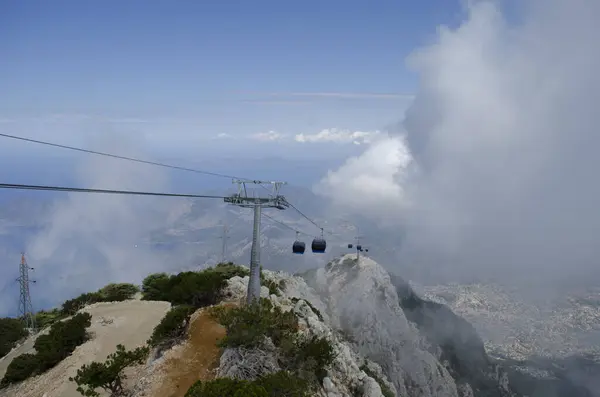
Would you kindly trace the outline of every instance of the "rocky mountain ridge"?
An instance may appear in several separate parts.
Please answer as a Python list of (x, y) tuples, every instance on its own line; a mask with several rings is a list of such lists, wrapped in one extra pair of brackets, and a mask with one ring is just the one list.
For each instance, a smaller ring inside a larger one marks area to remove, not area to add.
[[(302, 333), (328, 338), (337, 354), (322, 381), (319, 397), (389, 397), (393, 395), (405, 397), (470, 397), (579, 396), (593, 396), (584, 390), (561, 383), (561, 387), (547, 388), (531, 373), (515, 371), (516, 363), (490, 358), (475, 327), (444, 304), (421, 298), (405, 280), (390, 273), (372, 259), (363, 256), (359, 261), (355, 255), (344, 255), (319, 268), (293, 276), (286, 273), (263, 270), (264, 277), (282, 288), (277, 295), (264, 285), (260, 295), (284, 311), (293, 311), (298, 318)], [(45, 393), (45, 397), (56, 397), (51, 390), (72, 390), (65, 387), (66, 378), (82, 363), (98, 358), (88, 357), (83, 353), (97, 349), (92, 345), (110, 331), (112, 338), (124, 337), (117, 328), (132, 318), (122, 316), (119, 306), (128, 307), (128, 302), (101, 304), (104, 316), (92, 320), (96, 334), (93, 339), (79, 347), (56, 369), (63, 371), (60, 375), (52, 370), (42, 376), (42, 380), (35, 378), (26, 381), (13, 390), (28, 391), (18, 397), (37, 397)], [(249, 374), (268, 373), (278, 370), (278, 362), (268, 349), (257, 356), (251, 351), (236, 348), (216, 349), (213, 342), (213, 349), (219, 362), (211, 377), (245, 377)], [(174, 347), (161, 358), (149, 360), (144, 366), (133, 371), (131, 382), (136, 385), (134, 396), (156, 397), (157, 384), (164, 383), (164, 372), (179, 351), (194, 349), (194, 344), (184, 347)], [(234, 276), (228, 280), (225, 290), (226, 302), (240, 303), (245, 299), (248, 277)], [(154, 323), (158, 320), (152, 308), (152, 300), (143, 304)], [(43, 383), (50, 380), (57, 382), (50, 391), (43, 388)], [(196, 336), (203, 334), (203, 329), (196, 329)], [(147, 327), (142, 331), (147, 334), (153, 327)], [(139, 327), (135, 322), (128, 326)], [(17, 396), (8, 392), (7, 397)]]
[[(340, 329), (351, 337), (353, 345), (357, 351), (381, 365), (384, 371), (393, 383), (399, 396), (492, 396), (496, 397), (517, 396), (511, 389), (506, 373), (489, 361), (481, 342), (468, 323), (447, 309), (439, 311), (428, 309), (401, 278), (389, 274), (382, 266), (364, 256), (357, 260), (355, 255), (347, 255), (329, 263), (326, 267), (309, 272), (303, 275), (307, 282), (322, 297), (332, 317), (332, 326)], [(465, 368), (477, 368), (477, 371), (467, 372)], [(452, 330), (447, 334), (443, 334), (446, 329)]]

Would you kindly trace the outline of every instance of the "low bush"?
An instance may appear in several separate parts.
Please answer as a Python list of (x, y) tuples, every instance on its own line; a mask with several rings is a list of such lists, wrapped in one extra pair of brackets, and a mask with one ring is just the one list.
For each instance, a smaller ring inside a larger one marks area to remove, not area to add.
[(370, 370), (366, 364), (364, 364), (359, 368), (363, 371), (370, 377), (374, 379), (379, 385), (382, 393), (384, 397), (395, 397), (395, 393), (382, 381), (382, 379), (377, 376), (374, 372)]
[(171, 344), (182, 338), (189, 322), (190, 317), (196, 309), (194, 307), (186, 305), (174, 307), (165, 315), (159, 324), (155, 327), (150, 339), (146, 342), (151, 346), (156, 347), (163, 344)]
[(100, 302), (101, 296), (97, 293), (84, 293), (77, 297), (66, 301), (63, 303), (61, 311), (66, 315), (72, 315), (85, 306), (93, 303)]
[(27, 337), (28, 333), (23, 322), (19, 319), (13, 318), (0, 318), (0, 357), (2, 357), (9, 353), (16, 344), (23, 338)]
[[(324, 321), (324, 319), (320, 311), (315, 307), (314, 307), (310, 301), (304, 299), (304, 302), (310, 307), (314, 314), (318, 317), (320, 321)], [(301, 299), (294, 297), (292, 297), (291, 300), (294, 303), (296, 303), (301, 300)]]
[(233, 347), (260, 348), (265, 337), (269, 337), (281, 353), (280, 366), (285, 369), (290, 371), (298, 378), (302, 379), (308, 384), (315, 384), (321, 381), (326, 375), (326, 368), (332, 363), (335, 358), (333, 346), (326, 338), (310, 337), (298, 334), (298, 317), (291, 311), (284, 312), (277, 306), (273, 307), (272, 302), (262, 297), (258, 304), (230, 308), (219, 306), (211, 309), (211, 313), (226, 329), (226, 335), (220, 342), (220, 347)]
[(226, 279), (236, 276), (242, 277), (249, 276), (250, 272), (248, 268), (238, 265), (237, 265), (232, 262), (227, 262), (225, 263), (220, 263), (216, 265), (211, 269), (214, 271), (222, 275)]
[(123, 382), (126, 378), (123, 370), (127, 367), (133, 364), (142, 364), (149, 353), (149, 347), (139, 347), (132, 351), (126, 351), (124, 346), (119, 344), (116, 348), (116, 352), (108, 356), (104, 363), (94, 362), (82, 366), (77, 372), (76, 377), (70, 377), (69, 380), (77, 384), (77, 391), (84, 396), (91, 397), (97, 397), (101, 395), (95, 390), (99, 388), (111, 393), (111, 396), (120, 396), (124, 394), (124, 389)]
[(321, 382), (327, 374), (326, 368), (332, 363), (336, 356), (331, 342), (325, 338), (321, 338), (316, 336), (296, 336), (291, 344), (283, 347), (283, 358), (281, 363), (282, 367), (295, 372), (301, 377), (311, 382)]
[(168, 301), (175, 305), (191, 305), (195, 307), (203, 307), (216, 304), (222, 297), (222, 290), (227, 284), (227, 280), (234, 276), (238, 276), (242, 277), (248, 275), (248, 269), (229, 263), (225, 263), (197, 272), (182, 272), (176, 275), (168, 275), (165, 273), (158, 273), (147, 276), (143, 281), (142, 291), (144, 300), (153, 300)]
[(308, 397), (309, 385), (303, 380), (285, 371), (281, 371), (276, 373), (263, 376), (253, 381), (241, 380), (226, 378), (220, 378), (209, 381), (199, 381), (190, 387), (184, 397), (221, 397), (225, 396), (240, 397)]
[(188, 389), (184, 397), (222, 397), (226, 396), (237, 397), (269, 397), (265, 389), (253, 382), (228, 378), (221, 378), (210, 381), (198, 381)]
[(220, 306), (211, 309), (211, 313), (216, 320), (226, 328), (226, 336), (220, 341), (220, 346), (225, 347), (236, 347), (240, 346), (249, 347), (255, 347), (260, 346), (265, 336), (270, 337), (275, 345), (279, 346), (285, 338), (291, 337), (298, 329), (298, 319), (292, 311), (284, 312), (278, 307), (273, 307), (272, 303), (267, 299), (261, 298), (259, 303), (238, 307), (227, 308)]
[(134, 297), (136, 293), (140, 292), (140, 289), (135, 285), (127, 283), (111, 283), (102, 288), (97, 292), (100, 296), (100, 301), (107, 302), (118, 302), (130, 299)]
[(308, 391), (311, 389), (309, 383), (305, 380), (286, 371), (280, 371), (275, 373), (263, 376), (255, 381), (258, 384), (264, 388), (269, 396), (278, 397), (309, 397)]
[(34, 375), (40, 366), (39, 358), (34, 354), (25, 353), (14, 358), (9, 365), (5, 375), (0, 383), (1, 388), (10, 384), (20, 382)]
[(269, 294), (272, 295), (281, 296), (286, 284), (284, 279), (281, 279), (278, 283), (265, 275), (262, 270), (262, 265), (260, 269), (260, 273), (261, 285), (266, 286), (269, 290)]
[(76, 347), (84, 343), (88, 338), (87, 329), (91, 324), (91, 315), (88, 313), (79, 313), (68, 320), (59, 322), (52, 325), (48, 334), (41, 335), (35, 340), (34, 347), (40, 360), (40, 372), (44, 372), (53, 367), (62, 360), (67, 357), (74, 351)]
[(3, 386), (24, 380), (30, 377), (44, 372), (50, 369), (72, 353), (76, 347), (85, 342), (88, 338), (86, 329), (91, 325), (91, 315), (87, 313), (80, 313), (68, 320), (59, 322), (52, 325), (48, 334), (40, 335), (33, 344), (37, 354), (24, 354), (17, 357), (11, 361), (7, 368), (6, 374), (0, 383)]
[(44, 310), (39, 311), (34, 315), (35, 317), (36, 326), (41, 330), (65, 318), (67, 315), (60, 310), (62, 309), (53, 309), (48, 311)]
[(99, 302), (106, 302), (123, 301), (128, 299), (132, 299), (135, 294), (139, 292), (139, 288), (133, 284), (123, 283), (111, 283), (95, 292), (81, 294), (80, 296), (66, 301), (62, 306), (62, 313), (68, 315), (74, 314), (79, 310), (87, 305)]

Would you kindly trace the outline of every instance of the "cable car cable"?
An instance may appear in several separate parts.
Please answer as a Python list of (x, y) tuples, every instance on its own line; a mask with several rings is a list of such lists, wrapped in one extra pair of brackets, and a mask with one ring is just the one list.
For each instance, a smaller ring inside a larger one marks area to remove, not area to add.
[(301, 231), (298, 230), (291, 226), (268, 215), (263, 212), (262, 215), (270, 220), (279, 224), (297, 233), (305, 235), (309, 237), (314, 237), (314, 235)]
[(38, 140), (8, 134), (0, 133), (0, 137), (2, 137), (50, 146), (60, 148), (86, 153), (109, 157), (124, 160), (141, 163), (167, 168), (180, 170), (202, 174), (233, 179), (248, 181), (254, 181), (254, 179), (237, 177), (230, 175), (200, 170), (186, 167), (178, 166), (157, 162), (130, 157), (80, 148), (76, 147)]
[(97, 189), (85, 188), (63, 187), (57, 186), (35, 185), (13, 184), (0, 183), (0, 189), (7, 189), (30, 190), (57, 191), (69, 192), (92, 193), (113, 194), (132, 195), (156, 196), (171, 197), (199, 198), (216, 199), (223, 199), (226, 197), (224, 196), (189, 194), (155, 192), (133, 191), (117, 190)]

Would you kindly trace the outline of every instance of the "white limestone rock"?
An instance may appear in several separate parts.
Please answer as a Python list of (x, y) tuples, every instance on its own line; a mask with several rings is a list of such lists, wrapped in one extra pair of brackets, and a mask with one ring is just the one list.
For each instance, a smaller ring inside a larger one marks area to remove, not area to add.
[(398, 395), (416, 397), (431, 397), (438, 396), (459, 397), (453, 378), (434, 356), (422, 348), (422, 339), (416, 330), (407, 320), (398, 302), (398, 296), (387, 272), (379, 264), (363, 256), (358, 263), (354, 255), (347, 255), (332, 262), (323, 269), (317, 270), (314, 281), (314, 286), (321, 295), (328, 297), (328, 310), (333, 325), (341, 328), (351, 334), (360, 353), (380, 363), (391, 379)]

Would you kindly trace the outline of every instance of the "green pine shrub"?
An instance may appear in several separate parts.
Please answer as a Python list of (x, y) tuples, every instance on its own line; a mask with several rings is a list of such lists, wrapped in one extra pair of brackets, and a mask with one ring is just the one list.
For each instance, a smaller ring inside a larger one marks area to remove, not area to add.
[(100, 393), (96, 390), (99, 388), (111, 393), (110, 396), (121, 396), (125, 394), (123, 382), (127, 378), (123, 371), (126, 367), (135, 364), (142, 364), (150, 351), (148, 347), (139, 347), (131, 351), (126, 351), (124, 346), (119, 344), (116, 348), (116, 352), (109, 355), (104, 363), (96, 362), (85, 364), (78, 370), (75, 377), (70, 377), (69, 380), (77, 384), (77, 391), (84, 396), (89, 397), (99, 397)]
[(151, 300), (168, 301), (175, 305), (190, 305), (196, 307), (203, 307), (213, 305), (217, 303), (223, 298), (222, 293), (223, 288), (227, 285), (227, 280), (234, 276), (238, 276), (243, 277), (248, 275), (249, 269), (229, 263), (225, 263), (197, 272), (182, 272), (175, 275), (169, 275), (165, 273), (158, 273), (149, 275), (143, 280), (142, 291), (144, 300)]
[(165, 343), (170, 344), (179, 340), (184, 336), (186, 330), (191, 316), (196, 309), (194, 307), (187, 305), (172, 307), (163, 318), (159, 324), (155, 327), (151, 336), (147, 343), (153, 348)]

